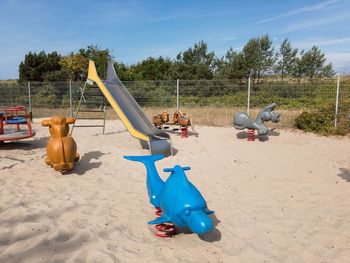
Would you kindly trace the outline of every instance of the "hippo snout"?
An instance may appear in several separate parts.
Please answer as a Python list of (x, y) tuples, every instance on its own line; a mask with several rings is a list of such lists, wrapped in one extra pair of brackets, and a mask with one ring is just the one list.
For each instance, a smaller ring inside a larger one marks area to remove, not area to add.
[(274, 112), (272, 112), (271, 115), (271, 121), (274, 123), (278, 123), (280, 120), (280, 113)]

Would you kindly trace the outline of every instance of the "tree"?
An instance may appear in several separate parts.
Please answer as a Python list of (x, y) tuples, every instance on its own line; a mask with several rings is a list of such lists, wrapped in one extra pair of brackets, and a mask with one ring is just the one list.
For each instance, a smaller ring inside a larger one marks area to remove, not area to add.
[(294, 76), (300, 79), (302, 77), (308, 77), (311, 82), (318, 77), (329, 77), (335, 74), (333, 70), (332, 64), (325, 65), (326, 60), (325, 55), (317, 46), (313, 46), (310, 50), (306, 51), (302, 51), (296, 61), (296, 67), (294, 71)]
[(242, 79), (246, 77), (248, 72), (244, 58), (244, 54), (241, 52), (234, 51), (231, 47), (227, 52), (224, 58), (219, 62), (218, 71), (218, 77), (222, 78), (233, 79)]
[(131, 67), (135, 76), (137, 80), (164, 80), (171, 79), (172, 77), (173, 70), (174, 66), (174, 63), (168, 58), (164, 58), (161, 56), (157, 58), (150, 57)]
[(245, 62), (247, 70), (248, 70), (247, 75), (252, 76), (253, 80), (257, 80), (257, 83), (259, 83), (261, 78), (271, 71), (273, 67), (276, 60), (276, 56), (274, 52), (274, 49), (272, 45), (272, 41), (267, 34), (261, 37), (250, 39), (244, 47), (243, 52)]
[(176, 72), (174, 78), (188, 79), (191, 80), (208, 79), (212, 79), (214, 74), (216, 63), (215, 56), (214, 52), (208, 52), (208, 48), (206, 42), (201, 41), (195, 44), (193, 48), (192, 47), (185, 51), (178, 54), (175, 62)]
[(131, 81), (135, 80), (135, 73), (134, 73), (132, 68), (122, 62), (116, 62), (118, 61), (114, 62), (114, 67), (118, 76), (120, 80), (125, 81)]
[(282, 79), (282, 80), (286, 77), (292, 75), (296, 65), (296, 61), (298, 50), (293, 48), (289, 40), (287, 38), (282, 41), (280, 48), (279, 55), (280, 59), (277, 61), (276, 70), (275, 68), (276, 73), (280, 75)]
[(114, 57), (110, 54), (110, 50), (108, 49), (102, 49), (100, 48), (96, 45), (90, 45), (85, 49), (80, 49), (78, 54), (88, 59), (94, 60), (96, 67), (98, 75), (102, 78), (104, 78), (106, 74), (106, 65), (108, 61), (112, 61)]
[(54, 71), (47, 72), (44, 76), (44, 82), (60, 82), (69, 80), (69, 74), (63, 69)]
[(329, 63), (323, 67), (322, 72), (323, 73), (321, 73), (323, 77), (331, 77), (335, 75), (335, 72), (334, 72), (332, 63)]
[(306, 72), (305, 61), (304, 63), (303, 54), (306, 52), (303, 50), (301, 50), (299, 56), (297, 56), (295, 60), (295, 64), (292, 75), (298, 79), (300, 81), (303, 76), (305, 76)]
[(61, 58), (61, 55), (54, 51), (54, 52), (46, 54), (45, 51), (40, 51), (42, 52), (36, 53), (29, 52), (29, 53), (25, 55), (24, 61), (21, 62), (19, 66), (19, 81), (44, 81), (45, 75), (49, 72), (56, 71), (60, 71), (61, 69), (59, 62)]
[(306, 76), (310, 78), (310, 80), (312, 80), (316, 77), (321, 75), (323, 68), (324, 64), (326, 60), (325, 56), (318, 47), (314, 46), (310, 50), (304, 53), (302, 58), (305, 66), (306, 72), (305, 71)]
[(66, 56), (61, 59), (60, 64), (62, 67), (68, 74), (70, 80), (81, 80), (83, 76), (86, 76), (87, 74), (88, 65), (88, 61), (87, 57), (86, 57), (81, 54), (74, 54), (73, 51), (70, 55)]

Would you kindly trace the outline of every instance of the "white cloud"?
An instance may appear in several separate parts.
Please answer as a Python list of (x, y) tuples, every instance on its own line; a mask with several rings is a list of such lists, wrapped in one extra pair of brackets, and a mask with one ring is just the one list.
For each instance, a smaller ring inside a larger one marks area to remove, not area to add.
[(330, 52), (325, 54), (326, 58), (327, 58), (327, 62), (331, 62), (333, 65), (333, 66), (337, 73), (342, 74), (349, 74), (350, 72), (350, 52)]
[(345, 12), (347, 13), (337, 14), (335, 15), (330, 17), (319, 19), (315, 19), (304, 21), (298, 23), (294, 23), (286, 27), (282, 32), (288, 32), (306, 29), (307, 28), (317, 27), (338, 22), (345, 20), (350, 19), (350, 12)]
[(303, 48), (309, 48), (315, 45), (320, 47), (325, 46), (332, 46), (346, 44), (350, 44), (350, 37), (340, 38), (324, 38), (318, 37), (320, 38), (304, 39), (306, 40), (293, 41), (293, 45), (299, 48), (305, 49)]
[(334, 65), (335, 66), (339, 67), (350, 66), (350, 52), (329, 52), (331, 53), (326, 53), (326, 57), (328, 61), (332, 62)]
[(302, 13), (314, 11), (321, 10), (340, 1), (341, 0), (331, 0), (323, 2), (314, 5), (308, 6), (306, 6), (289, 11), (285, 13), (274, 16), (269, 18), (263, 19), (257, 22), (257, 24), (260, 24), (268, 22), (279, 19), (285, 17), (301, 14)]

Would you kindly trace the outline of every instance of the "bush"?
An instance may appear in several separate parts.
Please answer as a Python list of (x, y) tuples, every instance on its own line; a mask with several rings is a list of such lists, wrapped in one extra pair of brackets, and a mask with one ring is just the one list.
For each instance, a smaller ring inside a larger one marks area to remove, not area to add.
[(37, 93), (32, 96), (32, 104), (36, 106), (45, 107), (55, 107), (58, 103), (56, 96), (54, 92), (54, 88), (50, 85), (46, 85), (42, 87), (41, 86)]
[(319, 134), (326, 135), (344, 135), (350, 131), (348, 124), (346, 127), (346, 122), (341, 122), (334, 128), (334, 110), (332, 107), (328, 107), (317, 110), (319, 111), (308, 112), (304, 112), (296, 118), (295, 123), (295, 127), (302, 130)]

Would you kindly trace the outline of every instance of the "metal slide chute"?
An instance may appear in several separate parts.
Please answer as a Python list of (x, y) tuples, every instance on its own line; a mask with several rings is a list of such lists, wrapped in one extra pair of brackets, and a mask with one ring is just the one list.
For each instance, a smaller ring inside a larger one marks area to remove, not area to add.
[(115, 111), (132, 136), (140, 140), (141, 144), (144, 148), (149, 148), (152, 154), (163, 154), (166, 156), (172, 155), (172, 147), (170, 137), (167, 133), (165, 133), (154, 127), (138, 104), (117, 76), (114, 68), (112, 62), (108, 62), (107, 71), (107, 76), (105, 81), (101, 80), (97, 73), (94, 61), (90, 60), (89, 63), (88, 76), (87, 83), (92, 84), (92, 81), (96, 83)]

